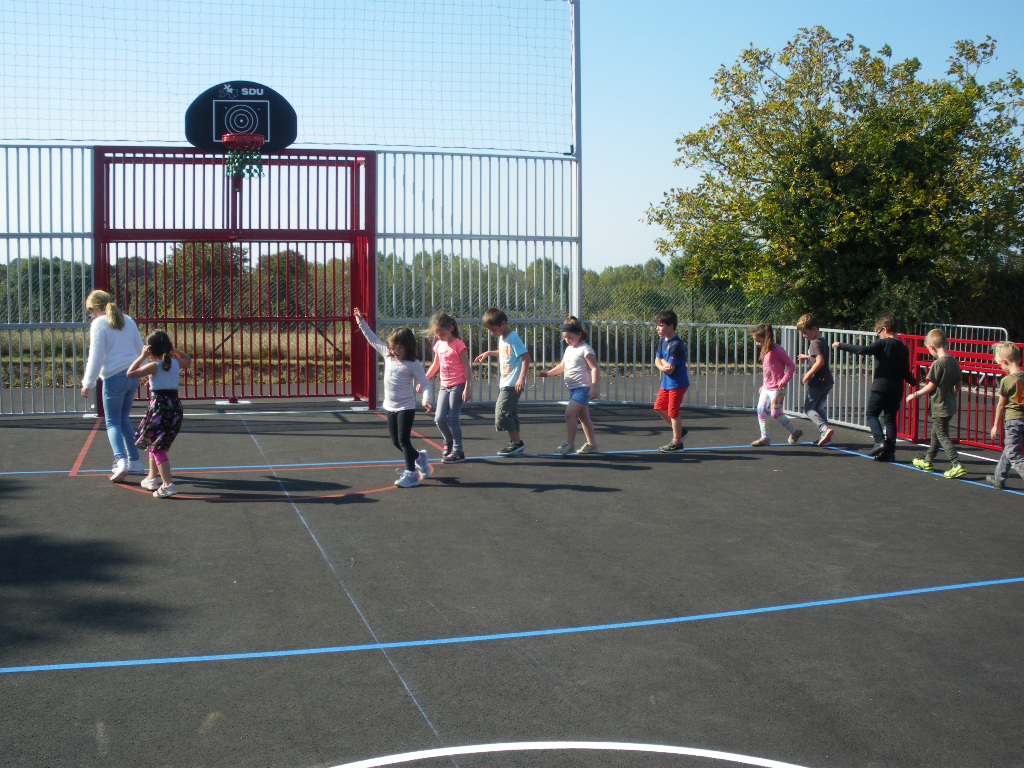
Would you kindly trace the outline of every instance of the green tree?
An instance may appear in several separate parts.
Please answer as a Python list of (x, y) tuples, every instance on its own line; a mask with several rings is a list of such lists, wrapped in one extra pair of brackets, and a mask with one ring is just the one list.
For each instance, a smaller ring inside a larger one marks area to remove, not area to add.
[(92, 265), (63, 259), (32, 256), (28, 258), (18, 258), (11, 260), (9, 264), (0, 264), (0, 322), (13, 323), (80, 322), (87, 320), (84, 306), (85, 299), (92, 287)]
[(247, 249), (238, 245), (222, 243), (190, 243), (174, 244), (156, 278), (162, 290), (156, 297), (158, 311), (152, 317), (183, 318), (239, 317), (253, 313), (247, 277), (251, 269)]
[(749, 293), (789, 293), (794, 311), (809, 308), (829, 323), (858, 323), (884, 308), (934, 319), (953, 316), (984, 289), (984, 272), (1020, 243), (1023, 171), (1019, 117), (1024, 84), (1016, 72), (982, 85), (977, 73), (994, 58), (995, 41), (957, 43), (945, 79), (921, 80), (916, 58), (894, 63), (887, 47), (875, 53), (817, 27), (802, 31), (780, 52), (751, 48), (714, 76), (714, 95), (723, 105), (712, 123), (679, 139), (678, 165), (702, 169), (702, 180), (691, 189), (672, 190), (648, 212), (650, 220), (669, 231), (659, 242), (661, 253), (675, 257), (688, 280), (724, 281)]

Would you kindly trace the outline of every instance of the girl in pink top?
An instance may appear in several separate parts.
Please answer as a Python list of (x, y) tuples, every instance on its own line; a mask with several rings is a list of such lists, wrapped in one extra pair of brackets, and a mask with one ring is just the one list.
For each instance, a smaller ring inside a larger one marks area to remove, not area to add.
[(750, 445), (757, 447), (770, 445), (767, 418), (769, 412), (790, 434), (789, 442), (795, 445), (803, 434), (802, 430), (796, 428), (784, 413), (782, 407), (787, 384), (793, 377), (795, 370), (795, 363), (782, 347), (775, 342), (773, 327), (769, 324), (761, 324), (752, 329), (751, 335), (755, 343), (760, 349), (760, 359), (763, 365), (763, 384), (759, 392), (756, 409), (760, 432), (760, 437)]
[(433, 347), (434, 359), (426, 374), (429, 380), (440, 372), (440, 386), (435, 422), (444, 439), (442, 463), (456, 463), (464, 461), (463, 440), (460, 416), (462, 404), (471, 400), (469, 355), (467, 345), (461, 340), (455, 319), (447, 313), (438, 313), (431, 318), (431, 331), (436, 340)]

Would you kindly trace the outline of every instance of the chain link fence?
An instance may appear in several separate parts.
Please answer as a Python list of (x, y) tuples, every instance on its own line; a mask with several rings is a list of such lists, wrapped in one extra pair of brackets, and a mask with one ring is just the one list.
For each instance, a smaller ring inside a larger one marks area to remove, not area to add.
[(676, 311), (680, 323), (719, 323), (754, 324), (766, 322), (777, 324), (793, 321), (784, 298), (776, 296), (751, 296), (741, 291), (710, 287), (687, 287), (667, 277), (659, 279), (654, 276), (610, 283), (595, 279), (584, 279), (583, 319), (591, 321), (626, 321), (649, 322), (657, 312), (668, 309)]

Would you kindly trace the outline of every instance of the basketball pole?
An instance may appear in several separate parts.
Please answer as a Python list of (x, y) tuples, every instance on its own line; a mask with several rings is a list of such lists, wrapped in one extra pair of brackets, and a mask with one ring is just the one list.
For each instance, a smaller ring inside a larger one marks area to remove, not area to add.
[(574, 140), (573, 153), (576, 163), (576, 224), (577, 246), (570, 282), (570, 314), (582, 319), (583, 293), (583, 211), (582, 197), (583, 193), (582, 162), (582, 116), (581, 93), (580, 17), (580, 0), (569, 0), (572, 10), (573, 97), (574, 107)]

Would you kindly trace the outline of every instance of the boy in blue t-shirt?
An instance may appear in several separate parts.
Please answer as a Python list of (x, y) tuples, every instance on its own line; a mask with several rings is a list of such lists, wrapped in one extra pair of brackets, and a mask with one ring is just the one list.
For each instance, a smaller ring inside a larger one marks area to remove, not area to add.
[(523, 391), (531, 362), (531, 357), (525, 345), (517, 333), (510, 328), (506, 314), (498, 308), (490, 308), (483, 314), (482, 323), (499, 341), (498, 350), (489, 350), (477, 356), (474, 362), (479, 363), (490, 357), (498, 357), (500, 370), (499, 393), (495, 406), (495, 431), (507, 431), (509, 435), (509, 444), (497, 452), (502, 456), (522, 456), (525, 451), (525, 445), (521, 438), (518, 411), (519, 398)]
[(674, 452), (684, 450), (683, 438), (687, 432), (681, 425), (680, 406), (689, 386), (686, 347), (676, 333), (677, 315), (673, 310), (664, 310), (655, 315), (654, 320), (660, 341), (655, 359), (655, 367), (662, 372), (662, 378), (654, 409), (672, 428), (672, 441), (658, 449), (662, 452)]

